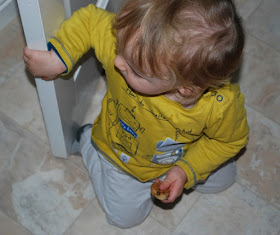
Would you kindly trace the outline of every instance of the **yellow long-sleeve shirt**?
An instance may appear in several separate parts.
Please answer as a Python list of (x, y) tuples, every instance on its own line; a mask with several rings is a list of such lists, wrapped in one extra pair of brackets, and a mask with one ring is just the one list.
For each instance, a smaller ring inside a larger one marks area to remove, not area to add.
[(81, 56), (91, 48), (94, 48), (96, 56), (101, 63), (106, 72), (107, 82), (107, 92), (102, 103), (102, 110), (94, 124), (92, 131), (92, 137), (93, 143), (109, 161), (124, 172), (144, 182), (158, 177), (164, 174), (175, 165), (182, 167), (186, 173), (188, 178), (185, 188), (191, 188), (197, 181), (206, 179), (210, 172), (235, 155), (246, 145), (249, 131), (246, 118), (246, 111), (244, 107), (244, 98), (240, 91), (238, 86), (229, 83), (217, 90), (210, 90), (204, 94), (192, 108), (187, 109), (178, 103), (169, 99), (162, 95), (150, 97), (138, 94), (131, 89), (113, 64), (116, 56), (115, 44), (116, 40), (112, 28), (112, 20), (115, 14), (96, 8), (93, 4), (74, 13), (72, 17), (64, 23), (54, 38), (50, 39), (50, 47), (56, 51), (67, 67), (66, 73), (70, 72), (73, 66)]

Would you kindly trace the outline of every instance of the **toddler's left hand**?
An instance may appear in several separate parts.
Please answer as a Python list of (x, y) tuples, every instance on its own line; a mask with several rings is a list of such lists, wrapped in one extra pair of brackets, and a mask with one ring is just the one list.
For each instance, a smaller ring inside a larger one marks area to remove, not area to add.
[(184, 187), (184, 186), (187, 181), (187, 176), (185, 172), (182, 168), (178, 166), (174, 166), (174, 167), (170, 169), (164, 181), (161, 183), (160, 188), (162, 190), (166, 190), (168, 187), (170, 190), (169, 196), (167, 200), (163, 200), (162, 202), (166, 203), (170, 203), (175, 201), (177, 197), (178, 197), (182, 194)]

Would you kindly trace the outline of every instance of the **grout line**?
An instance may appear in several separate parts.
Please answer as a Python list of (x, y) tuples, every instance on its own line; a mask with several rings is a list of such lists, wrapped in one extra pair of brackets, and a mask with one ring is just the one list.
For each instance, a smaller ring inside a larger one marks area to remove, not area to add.
[(177, 229), (177, 228), (183, 220), (190, 212), (195, 205), (197, 204), (200, 199), (201, 199), (202, 195), (201, 193), (197, 192), (199, 195), (192, 205), (186, 213), (178, 223), (175, 230)]
[(20, 147), (22, 140), (22, 139), (21, 137), (17, 144), (15, 148), (14, 147), (13, 151), (11, 151), (8, 162), (8, 168), (11, 169), (12, 167), (12, 162), (14, 162), (14, 160), (15, 156), (18, 151), (18, 150)]
[(274, 124), (278, 126), (280, 126), (280, 123), (277, 122), (269, 117), (265, 115), (265, 113), (260, 110), (256, 109), (256, 107), (249, 104), (245, 102), (245, 109), (246, 107), (247, 106), (252, 109), (256, 112), (257, 112), (262, 115)]
[(280, 207), (276, 205), (275, 205), (271, 202), (267, 201), (266, 199), (261, 196), (261, 194), (253, 191), (247, 186), (242, 184), (242, 183), (238, 181), (238, 178), (237, 181), (235, 183), (239, 185), (239, 186), (244, 188), (253, 194), (258, 198), (262, 200), (269, 205), (278, 210), (279, 210), (280, 213)]
[[(163, 224), (158, 220), (152, 216), (150, 214), (149, 216), (154, 220), (170, 231), (174, 232), (182, 221), (190, 212), (193, 207), (198, 201), (201, 197), (201, 193), (200, 192), (198, 196), (191, 206), (178, 222), (178, 223), (175, 224), (177, 225), (173, 227), (175, 228), (170, 228), (168, 227), (164, 224)], [(183, 190), (183, 195), (181, 196), (188, 196), (188, 194), (184, 193), (184, 192)], [(178, 204), (181, 202), (179, 201), (177, 204)], [(192, 193), (191, 191), (190, 193)]]
[(5, 213), (0, 208), (0, 214), (4, 215), (3, 216), (8, 218), (9, 219), (18, 226), (22, 229), (30, 233), (30, 235), (34, 234), (29, 230), (29, 229), (24, 226), (18, 221), (14, 219), (14, 218), (9, 215)]
[(252, 37), (259, 42), (263, 44), (271, 49), (277, 51), (275, 52), (280, 53), (280, 50), (276, 48), (275, 48), (271, 45), (259, 38), (253, 34), (248, 30), (245, 28), (246, 34), (250, 35)]
[(13, 72), (19, 68), (17, 67), (19, 67), (24, 64), (23, 60), (20, 62), (19, 62), (12, 67), (8, 70), (5, 72), (4, 73), (5, 75), (9, 73)]
[(249, 18), (256, 13), (263, 4), (264, 2), (264, 0), (262, 0), (252, 13), (245, 18), (247, 19), (244, 19), (243, 24), (245, 32), (249, 34), (249, 35), (253, 37), (259, 41), (263, 43), (272, 49), (273, 49), (280, 53), (280, 50), (268, 44), (267, 43), (251, 33), (246, 27), (246, 20), (247, 22)]
[(252, 11), (250, 15), (247, 16), (246, 20), (244, 20), (244, 24), (245, 22), (246, 21), (260, 8), (264, 1), (265, 0), (262, 0), (256, 8)]
[(22, 62), (20, 62), (15, 65), (8, 70), (3, 72), (2, 76), (0, 76), (0, 88), (1, 86), (7, 79), (10, 74), (11, 73), (15, 72), (22, 64), (24, 64), (23, 60)]
[(82, 215), (86, 213), (86, 211), (89, 207), (95, 203), (96, 200), (97, 202), (97, 198), (95, 195), (95, 199), (94, 197), (83, 210), (75, 219), (72, 223), (72, 225), (71, 223), (67, 229), (66, 227), (66, 229), (63, 233), (63, 235), (69, 234), (68, 233), (72, 228), (75, 223), (80, 219)]

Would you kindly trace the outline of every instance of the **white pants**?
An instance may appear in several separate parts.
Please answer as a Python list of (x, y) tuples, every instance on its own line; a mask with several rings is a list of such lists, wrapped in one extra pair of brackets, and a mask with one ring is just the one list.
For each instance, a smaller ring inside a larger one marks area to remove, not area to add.
[[(150, 181), (143, 183), (119, 170), (101, 155), (91, 144), (91, 131), (89, 128), (82, 136), (80, 142), (80, 151), (83, 158), (84, 165), (88, 170), (96, 196), (101, 206), (106, 213), (106, 217), (109, 223), (121, 228), (127, 228), (135, 226), (143, 222), (150, 212), (153, 205), (153, 199), (150, 193), (150, 186), (154, 182)], [(194, 189), (200, 192), (207, 193), (214, 193), (222, 191), (228, 188), (235, 182), (237, 175), (235, 163), (231, 162), (224, 165), (210, 175), (204, 183), (196, 185)]]

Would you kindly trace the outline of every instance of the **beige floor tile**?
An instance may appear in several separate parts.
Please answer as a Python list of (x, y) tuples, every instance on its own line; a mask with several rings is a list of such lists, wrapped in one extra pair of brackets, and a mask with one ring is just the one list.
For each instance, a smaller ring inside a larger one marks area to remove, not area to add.
[(21, 137), (17, 132), (11, 131), (12, 123), (9, 122), (7, 123), (8, 118), (0, 111), (0, 150), (1, 148), (0, 155), (0, 172), (6, 169), (7, 168), (9, 168), (12, 163), (12, 153), (16, 153), (16, 152), (20, 145), (21, 139)]
[(149, 216), (142, 224), (130, 229), (121, 229), (111, 225), (106, 221), (105, 215), (96, 199), (85, 211), (72, 226), (64, 235), (90, 235), (94, 234), (123, 235), (135, 235), (154, 234), (167, 235), (171, 234), (169, 230)]
[(249, 125), (251, 130), (250, 131), (249, 141), (245, 153), (239, 158), (237, 162), (239, 174), (238, 182), (245, 186), (266, 200), (276, 205), (280, 208), (280, 189), (279, 185), (280, 175), (280, 134), (280, 125), (277, 124), (251, 108), (247, 107)]
[(248, 35), (247, 40), (245, 51), (244, 60), (242, 64), (241, 70), (239, 72), (239, 82), (241, 89), (245, 96), (245, 100), (246, 104), (252, 106), (259, 111), (263, 113), (268, 117), (276, 122), (280, 123), (280, 79), (279, 81), (280, 68), (279, 64), (280, 58), (280, 53), (274, 50), (263, 43)]
[(280, 211), (258, 197), (253, 193), (238, 184), (234, 184), (230, 189), (218, 194), (213, 194), (203, 195), (192, 208), (187, 215), (182, 221), (174, 233), (174, 235), (185, 235), (189, 234), (202, 235), (234, 235), (239, 234), (254, 235), (258, 234), (259, 235), (277, 235), (280, 229)]
[(164, 226), (173, 231), (188, 212), (196, 201), (199, 199), (200, 195), (199, 193), (195, 192), (196, 191), (190, 192), (188, 190), (188, 194), (187, 192), (183, 193), (182, 197), (173, 204), (164, 204), (157, 200), (156, 199), (155, 204), (151, 212), (150, 216)]
[(49, 146), (31, 133), (20, 127), (19, 125), (4, 114), (0, 112), (0, 114), (1, 162), (5, 167), (1, 167), (0, 178), (0, 207), (1, 211), (30, 230), (34, 234), (62, 234), (68, 228), (95, 196), (87, 173), (81, 170), (70, 161), (52, 157)]
[(261, 3), (259, 8), (252, 14), (248, 18), (245, 23), (248, 32), (267, 44), (274, 48), (280, 52), (280, 43), (279, 45), (280, 37), (280, 4), (279, 0), (266, 0)]
[(8, 116), (17, 122), (17, 123), (31, 132), (47, 143), (48, 141), (40, 106), (38, 97), (36, 89), (34, 82), (34, 78), (28, 76), (26, 72), (25, 66), (22, 62), (16, 69), (9, 73), (7, 78), (0, 87), (0, 110)]
[(41, 167), (39, 171), (20, 182), (14, 183), (12, 197), (13, 203), (19, 222), (35, 234), (63, 234), (65, 231), (76, 219), (88, 205), (95, 196), (93, 192), (92, 186), (87, 174), (86, 174), (68, 160), (58, 159), (50, 156)]
[(32, 233), (25, 229), (25, 228), (18, 224), (10, 218), (0, 212), (0, 226), (1, 230), (0, 233), (4, 235), (32, 235)]
[(245, 20), (257, 9), (263, 0), (235, 0), (236, 7), (241, 17)]
[(8, 24), (4, 29), (0, 31), (0, 39), (1, 43), (0, 52), (0, 76), (1, 78), (4, 74), (18, 63), (22, 61), (22, 57), (23, 49), (25, 45), (25, 42), (22, 29), (21, 24), (19, 17), (17, 17)]
[(90, 104), (88, 108), (88, 112), (86, 113), (85, 118), (83, 122), (83, 124), (93, 123), (96, 118), (100, 112), (101, 108), (102, 101), (106, 91), (106, 79), (102, 77), (101, 76), (98, 82), (97, 81), (96, 91), (91, 100)]
[(83, 163), (83, 160), (81, 156), (73, 155), (69, 155), (68, 160), (72, 162), (73, 163), (83, 171), (86, 173), (88, 173), (88, 172)]
[[(239, 176), (238, 183), (223, 193), (212, 195), (202, 195), (195, 192), (183, 196), (178, 204), (161, 207), (155, 205), (151, 213), (144, 223), (131, 229), (122, 230), (108, 224), (104, 214), (96, 199), (86, 170), (80, 157), (72, 156), (67, 160), (57, 159), (51, 156), (38, 98), (33, 78), (27, 75), (22, 60), (22, 50), (25, 44), (19, 17), (12, 21), (9, 26), (0, 32), (1, 45), (0, 50), (0, 186), (0, 234), (59, 234), (71, 235), (112, 234), (156, 234), (167, 235), (171, 234), (220, 235), (242, 234), (255, 235), (280, 234), (280, 206), (279, 170), (280, 116), (280, 83), (279, 78), (280, 42), (280, 5), (278, 0), (235, 0), (238, 10), (243, 18), (247, 34), (244, 62), (238, 74), (242, 92), (245, 94), (248, 113), (248, 119), (251, 130), (249, 142), (246, 151), (238, 160)], [(98, 94), (94, 96), (83, 123), (92, 123), (99, 113), (101, 101), (107, 86), (103, 79), (98, 84)]]
[(0, 161), (1, 165), (0, 170), (0, 209), (5, 213), (11, 217), (15, 219), (17, 218), (12, 201), (12, 195), (13, 189), (12, 187), (14, 183), (20, 182), (35, 173), (49, 154), (49, 149), (45, 144), (30, 133), (21, 128), (20, 126), (0, 111), (0, 145), (1, 149), (0, 154)]

